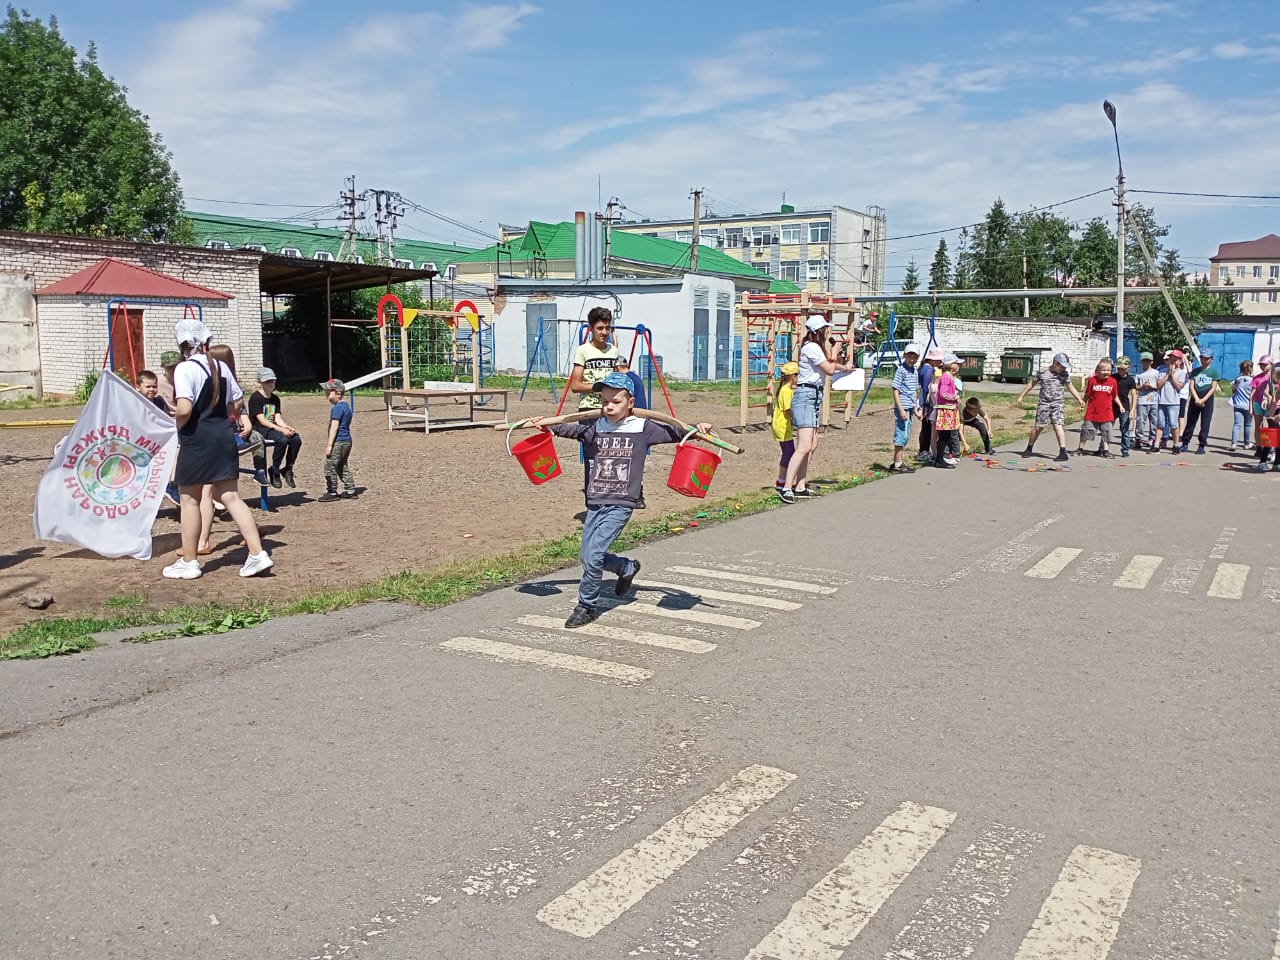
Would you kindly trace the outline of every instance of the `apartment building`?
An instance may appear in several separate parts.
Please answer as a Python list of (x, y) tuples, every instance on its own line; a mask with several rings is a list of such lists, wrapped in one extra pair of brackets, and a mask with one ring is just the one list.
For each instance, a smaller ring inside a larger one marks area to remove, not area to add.
[(1246, 287), (1269, 286), (1277, 289), (1263, 292), (1256, 290), (1234, 294), (1235, 301), (1245, 316), (1280, 316), (1280, 236), (1273, 233), (1252, 241), (1234, 242), (1220, 244), (1217, 255), (1210, 259), (1210, 276), (1215, 283)]
[[(710, 209), (700, 220), (699, 235), (701, 245), (721, 252), (779, 280), (792, 282), (809, 291), (857, 296), (884, 292), (884, 252), (887, 223), (884, 208), (873, 206), (863, 212), (840, 206), (796, 210), (795, 206), (783, 203), (776, 212), (726, 215)], [(683, 243), (693, 243), (693, 222), (689, 220), (622, 222), (613, 229)]]

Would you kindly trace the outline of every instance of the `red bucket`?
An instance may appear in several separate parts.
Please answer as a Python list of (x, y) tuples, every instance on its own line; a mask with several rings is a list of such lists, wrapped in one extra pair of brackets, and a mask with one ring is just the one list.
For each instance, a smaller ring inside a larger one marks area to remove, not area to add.
[(508, 448), (511, 455), (517, 459), (532, 484), (540, 485), (561, 474), (561, 469), (555, 450), (553, 436), (550, 432), (540, 431)]
[(1274, 448), (1280, 445), (1280, 428), (1268, 427), (1261, 427), (1258, 431), (1258, 442), (1259, 446), (1270, 448)]
[(705, 498), (716, 470), (722, 458), (714, 452), (682, 441), (678, 444), (673, 464), (667, 482), (668, 487), (685, 496), (696, 498)]

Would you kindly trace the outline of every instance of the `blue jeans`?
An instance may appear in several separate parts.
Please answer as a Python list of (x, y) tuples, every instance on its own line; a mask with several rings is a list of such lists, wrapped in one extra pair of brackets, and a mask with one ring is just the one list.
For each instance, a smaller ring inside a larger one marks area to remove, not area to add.
[(593, 608), (598, 605), (602, 575), (605, 571), (621, 575), (629, 569), (631, 562), (624, 557), (609, 553), (608, 549), (621, 533), (633, 511), (633, 507), (616, 505), (592, 505), (588, 507), (581, 537), (581, 560), (583, 567), (583, 574), (580, 582), (578, 603)]
[(1157, 423), (1157, 428), (1163, 431), (1162, 438), (1164, 442), (1172, 441), (1176, 447), (1180, 441), (1177, 433), (1180, 407), (1178, 403), (1169, 404), (1161, 403), (1158, 407), (1159, 413)]
[(1132, 436), (1132, 415), (1128, 412), (1124, 412), (1118, 415), (1117, 424), (1120, 435), (1121, 449), (1123, 453), (1127, 453), (1131, 450)]
[(1233, 423), (1231, 439), (1232, 447), (1237, 446), (1241, 441), (1247, 446), (1251, 441), (1252, 419), (1252, 411), (1248, 408), (1233, 408)]

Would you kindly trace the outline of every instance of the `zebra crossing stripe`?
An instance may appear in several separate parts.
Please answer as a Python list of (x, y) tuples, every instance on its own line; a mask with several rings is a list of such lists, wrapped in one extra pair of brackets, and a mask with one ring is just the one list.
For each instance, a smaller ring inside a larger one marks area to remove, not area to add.
[(796, 779), (796, 774), (766, 766), (753, 764), (700, 799), (633, 846), (618, 855), (537, 912), (537, 919), (554, 929), (585, 939), (595, 936), (702, 851), (729, 832)]
[(1207, 596), (1226, 599), (1239, 599), (1243, 598), (1247, 577), (1250, 570), (1250, 565), (1222, 562), (1219, 563), (1207, 592)]
[(523, 663), (554, 668), (591, 676), (617, 683), (630, 685), (650, 680), (653, 675), (651, 671), (625, 664), (519, 645), (483, 638), (462, 636), (452, 638), (441, 643), (440, 647), (453, 651), (476, 654), (501, 661)]
[(1070, 855), (1031, 929), (1015, 955), (1015, 960), (1105, 960), (1117, 935), (1121, 919), (1141, 868), (1139, 860), (1110, 851), (1078, 845)]
[(604, 603), (605, 607), (618, 610), (626, 613), (663, 618), (745, 631), (761, 627), (761, 621), (723, 614), (694, 610), (669, 609), (637, 597), (625, 603)]
[(719, 591), (692, 587), (688, 585), (644, 580), (645, 588), (667, 589), (699, 598), (737, 604), (753, 606), (782, 611), (793, 611), (801, 608), (802, 604), (795, 602), (771, 597)]
[[(1274, 567), (1268, 567), (1264, 569), (1262, 595), (1263, 599), (1272, 602), (1280, 602), (1280, 568)], [(1280, 960), (1279, 954), (1276, 960)]]
[(1001, 907), (1014, 888), (1018, 870), (1026, 864), (1044, 839), (1042, 835), (996, 824), (984, 832), (955, 862), (934, 894), (929, 897), (895, 939), (884, 960), (920, 960), (927, 957), (971, 957), (977, 955), (979, 942), (988, 932)]
[(1113, 585), (1120, 588), (1144, 590), (1163, 561), (1163, 557), (1148, 555), (1135, 555), (1118, 578), (1114, 581)]
[(572, 629), (566, 628), (558, 618), (535, 615), (525, 615), (517, 618), (516, 622), (528, 626), (577, 634), (583, 634), (623, 642), (657, 647), (695, 654), (707, 653), (716, 650), (715, 644), (692, 638), (653, 633), (594, 623)]
[(747, 960), (837, 960), (875, 914), (949, 828), (957, 814), (942, 809), (906, 802), (885, 820), (837, 866), (813, 886), (803, 898), (795, 903), (787, 916), (747, 955)]
[(1189, 593), (1204, 565), (1204, 561), (1196, 559), (1184, 559), (1175, 562), (1169, 575), (1160, 588), (1162, 592), (1185, 594)]
[(724, 580), (765, 587), (771, 587), (799, 592), (826, 595), (834, 594), (838, 589), (830, 586), (786, 579), (777, 579), (724, 570), (691, 566), (672, 566), (665, 569), (669, 572), (706, 578)]
[(1031, 578), (1048, 579), (1056, 578), (1074, 559), (1082, 553), (1082, 549), (1076, 548), (1059, 547), (1053, 550), (1034, 566), (1026, 571), (1024, 575)]
[(1079, 566), (1072, 578), (1072, 582), (1079, 584), (1095, 583), (1101, 581), (1108, 570), (1120, 560), (1120, 554), (1112, 552), (1094, 553)]

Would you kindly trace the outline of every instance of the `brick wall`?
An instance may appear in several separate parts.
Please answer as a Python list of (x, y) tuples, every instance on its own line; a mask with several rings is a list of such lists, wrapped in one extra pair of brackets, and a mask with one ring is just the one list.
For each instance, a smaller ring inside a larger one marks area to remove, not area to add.
[[(1053, 352), (1065, 352), (1072, 359), (1072, 374), (1089, 373), (1098, 360), (1108, 355), (1109, 340), (1106, 334), (1090, 332), (1090, 320), (1083, 318), (939, 318), (936, 322), (937, 340), (945, 351), (979, 351), (987, 354), (983, 373), (988, 377), (1000, 374), (1000, 355), (1010, 348), (1041, 348), (1041, 364), (1047, 366)], [(927, 321), (917, 320), (915, 339), (923, 345), (928, 339)]]
[[(200, 301), (206, 323), (213, 332), (215, 342), (228, 343), (235, 352), (240, 380), (249, 385), (262, 361), (262, 335), (258, 270), (259, 255), (251, 251), (216, 251), (198, 248), (67, 237), (0, 232), (0, 271), (22, 271), (32, 274), (37, 290), (108, 257), (229, 294), (231, 301)], [(51, 393), (71, 393), (87, 372), (100, 370), (107, 347), (107, 297), (38, 297), (37, 309), (43, 389)], [(183, 312), (180, 306), (141, 304), (144, 314), (144, 358), (147, 365), (158, 369), (160, 353), (173, 348), (172, 328)]]

